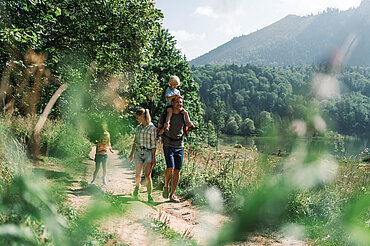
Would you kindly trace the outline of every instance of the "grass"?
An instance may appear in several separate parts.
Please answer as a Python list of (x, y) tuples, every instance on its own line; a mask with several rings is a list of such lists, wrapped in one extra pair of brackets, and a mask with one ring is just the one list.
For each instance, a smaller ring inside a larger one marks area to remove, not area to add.
[[(293, 158), (294, 153), (285, 157), (261, 154), (254, 148), (237, 149), (229, 146), (220, 146), (220, 152), (202, 145), (186, 147), (185, 161), (181, 175), (178, 193), (198, 205), (212, 207), (211, 202), (206, 194), (210, 187), (215, 187), (222, 195), (223, 211), (230, 215), (245, 215), (247, 220), (253, 219), (259, 221), (254, 228), (258, 231), (258, 223), (267, 219), (269, 215), (256, 218), (251, 216), (255, 210), (245, 210), (259, 199), (263, 202), (279, 204), (279, 198), (285, 204), (282, 208), (277, 223), (264, 224), (277, 232), (288, 224), (303, 226), (304, 230), (299, 237), (306, 240), (313, 245), (365, 245), (370, 235), (369, 225), (370, 217), (370, 211), (363, 207), (350, 204), (362, 197), (362, 203), (370, 205), (369, 193), (370, 185), (368, 171), (360, 168), (360, 160), (340, 159), (336, 160), (328, 159), (326, 155), (322, 154), (320, 148), (307, 146), (306, 152), (307, 158), (300, 161)], [(287, 181), (295, 178), (296, 173), (303, 177), (303, 186), (292, 187)], [(360, 241), (354, 238), (356, 233), (348, 229), (349, 225), (360, 228)], [(356, 220), (345, 221), (345, 210), (356, 214)], [(275, 186), (269, 186), (269, 180), (281, 180)], [(160, 183), (163, 176), (159, 174), (162, 170), (158, 168), (156, 172)], [(320, 168), (330, 168), (322, 170), (325, 174), (323, 178)], [(280, 193), (280, 189), (286, 190), (287, 194)], [(278, 193), (281, 197), (272, 198)], [(159, 158), (160, 166), (164, 160)], [(234, 223), (234, 227), (243, 226)], [(330, 174), (330, 172), (337, 170), (335, 174)], [(336, 168), (331, 170), (331, 165)], [(309, 186), (309, 180), (313, 180)], [(231, 237), (225, 240), (233, 240)]]
[[(227, 243), (238, 239), (237, 234), (243, 237), (252, 231), (257, 232), (262, 228), (278, 232), (289, 225), (293, 228), (301, 228), (298, 236), (313, 245), (365, 245), (370, 239), (370, 222), (369, 176), (368, 169), (361, 169), (361, 160), (327, 158), (322, 150), (323, 146), (313, 146), (308, 142), (284, 156), (268, 155), (261, 153), (255, 148), (236, 148), (229, 146), (220, 146), (219, 151), (202, 144), (195, 145), (190, 143), (186, 146), (185, 159), (177, 193), (201, 206), (205, 206), (215, 212), (227, 214), (242, 219), (233, 221), (225, 227), (215, 245)], [(95, 219), (107, 213), (103, 209), (93, 210), (89, 213), (83, 214), (66, 204), (66, 188), (74, 179), (75, 173), (83, 173), (87, 170), (82, 160), (86, 157), (87, 146), (85, 139), (76, 145), (80, 149), (76, 150), (68, 144), (70, 139), (46, 134), (49, 154), (56, 153), (58, 141), (64, 141), (62, 153), (68, 153), (69, 158), (46, 157), (34, 171), (33, 178), (24, 178), (18, 174), (23, 173), (29, 163), (22, 168), (19, 164), (26, 160), (22, 143), (16, 141), (11, 153), (4, 152), (4, 143), (9, 141), (9, 136), (5, 134), (9, 126), (2, 124), (0, 154), (2, 162), (2, 178), (1, 186), (2, 194), (0, 216), (4, 224), (15, 225), (17, 233), (16, 239), (20, 243), (35, 242), (39, 245), (46, 240), (51, 244), (58, 241), (58, 232), (54, 229), (55, 237), (49, 237), (45, 229), (49, 219), (59, 221), (61, 214), (67, 221), (67, 241), (79, 235), (83, 235), (78, 242), (87, 245), (108, 243), (115, 235), (107, 234), (95, 228)], [(149, 227), (167, 239), (182, 244), (183, 236), (174, 232), (163, 222), (154, 220)], [(124, 198), (98, 192), (105, 202), (105, 206), (111, 207), (113, 211), (125, 212), (127, 202)], [(165, 166), (163, 155), (159, 154), (156, 166), (153, 170), (153, 179), (155, 187), (162, 189)], [(132, 136), (125, 136), (117, 140), (115, 148), (119, 147), (122, 155), (128, 156), (132, 142)], [(25, 120), (11, 128), (18, 130), (21, 140), (26, 142), (27, 136), (19, 125), (26, 124)], [(57, 136), (62, 136), (64, 126), (59, 122)], [(10, 236), (0, 236), (1, 242), (8, 243)], [(41, 181), (38, 186), (33, 184), (32, 179)], [(88, 189), (86, 182), (81, 184), (82, 189)], [(189, 245), (194, 245), (194, 242), (184, 240)], [(24, 227), (29, 228), (28, 234), (24, 231)]]
[(167, 224), (158, 220), (153, 219), (150, 226), (150, 229), (160, 234), (164, 239), (168, 239), (169, 240), (176, 245), (185, 245), (194, 246), (198, 245), (195, 240), (187, 238), (168, 227)]

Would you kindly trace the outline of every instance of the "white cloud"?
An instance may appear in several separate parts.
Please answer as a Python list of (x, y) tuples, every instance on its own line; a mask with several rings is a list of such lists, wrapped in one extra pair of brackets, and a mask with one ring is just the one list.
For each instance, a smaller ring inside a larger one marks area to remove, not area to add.
[(177, 40), (176, 47), (178, 49), (184, 54), (188, 57), (186, 58), (191, 59), (197, 56), (197, 54), (201, 54), (205, 52), (207, 49), (200, 51), (198, 50), (201, 43), (205, 41), (207, 37), (208, 36), (204, 33), (191, 33), (187, 31), (182, 29), (183, 30), (171, 30), (169, 31), (175, 38)]
[(170, 33), (177, 38), (176, 39), (176, 40), (181, 41), (201, 40), (203, 40), (206, 38), (206, 34), (204, 33), (191, 33), (185, 30), (170, 30)]
[(222, 35), (226, 36), (225, 40), (231, 39), (231, 38), (240, 34), (242, 28), (241, 23), (242, 23), (240, 18), (244, 13), (241, 3), (243, 1), (235, 1), (231, 2), (226, 0), (218, 0), (214, 2), (212, 6), (198, 6), (195, 10), (194, 14), (200, 16), (205, 16), (213, 18), (213, 20), (209, 20), (209, 25), (213, 30), (217, 30), (218, 35)]
[(215, 12), (213, 8), (214, 7), (208, 6), (201, 6), (197, 7), (194, 13), (197, 15), (205, 16), (214, 18), (218, 18), (219, 17)]

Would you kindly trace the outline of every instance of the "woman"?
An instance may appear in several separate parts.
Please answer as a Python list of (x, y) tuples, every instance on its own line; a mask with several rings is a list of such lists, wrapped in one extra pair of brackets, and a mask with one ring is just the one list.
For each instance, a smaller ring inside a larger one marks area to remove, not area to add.
[(130, 162), (134, 161), (135, 165), (135, 183), (136, 185), (133, 194), (134, 198), (137, 199), (140, 186), (141, 176), (144, 163), (145, 165), (145, 176), (148, 194), (148, 202), (153, 202), (152, 193), (152, 179), (151, 177), (152, 169), (156, 164), (155, 154), (156, 152), (156, 128), (151, 121), (151, 118), (148, 109), (140, 109), (135, 112), (136, 119), (139, 124), (136, 129), (134, 142), (132, 146), (131, 153), (129, 157)]

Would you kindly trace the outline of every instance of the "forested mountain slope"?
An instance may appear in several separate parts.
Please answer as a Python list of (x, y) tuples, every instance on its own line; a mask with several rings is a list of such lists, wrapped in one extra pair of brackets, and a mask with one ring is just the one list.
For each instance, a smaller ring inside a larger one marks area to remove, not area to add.
[[(361, 4), (358, 8), (345, 11), (340, 11), (337, 9), (329, 9), (318, 15), (301, 16), (290, 15), (271, 25), (248, 35), (237, 37), (209, 52), (191, 61), (190, 64), (196, 66), (208, 64), (214, 65), (231, 64), (246, 64), (250, 63), (264, 65), (302, 65), (316, 63), (320, 62), (332, 53), (338, 50), (345, 53), (350, 50), (352, 52), (346, 62), (350, 65), (355, 65), (370, 66), (370, 29), (370, 0), (363, 0)], [(344, 46), (348, 46), (351, 48), (342, 50)]]

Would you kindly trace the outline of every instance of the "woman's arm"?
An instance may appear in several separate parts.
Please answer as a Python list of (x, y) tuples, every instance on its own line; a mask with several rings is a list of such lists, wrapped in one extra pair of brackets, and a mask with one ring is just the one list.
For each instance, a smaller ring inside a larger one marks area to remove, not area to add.
[(132, 162), (133, 160), (134, 153), (135, 151), (136, 145), (137, 144), (133, 143), (131, 151), (129, 158), (129, 161)]

